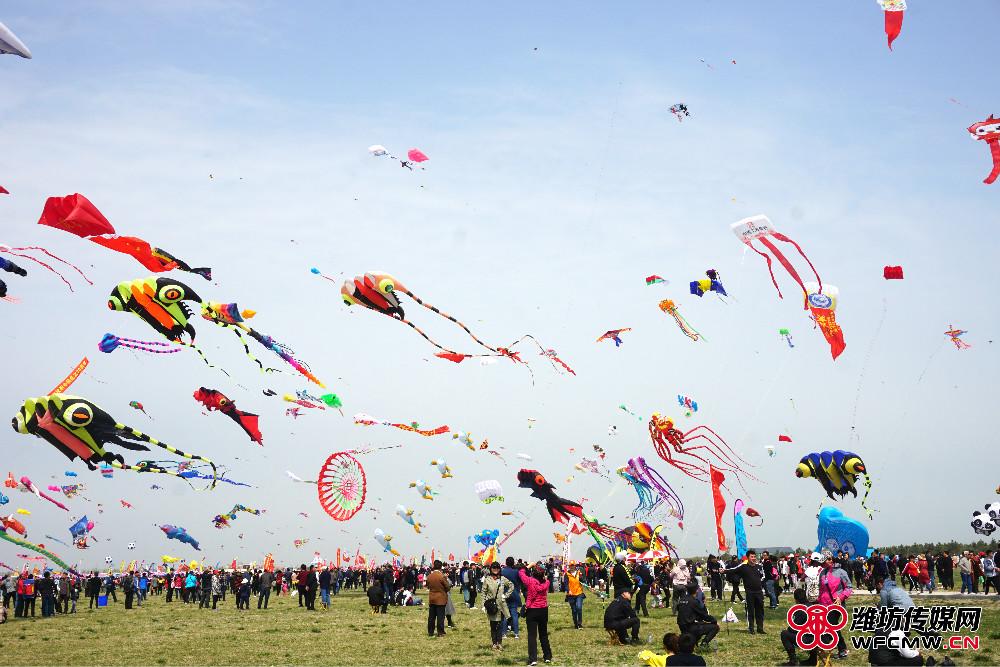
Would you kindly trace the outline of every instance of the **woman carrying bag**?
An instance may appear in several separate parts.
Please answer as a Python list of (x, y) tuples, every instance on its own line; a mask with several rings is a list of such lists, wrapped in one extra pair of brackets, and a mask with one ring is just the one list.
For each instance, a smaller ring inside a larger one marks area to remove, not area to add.
[(507, 601), (513, 592), (513, 585), (511, 581), (501, 576), (501, 564), (495, 561), (489, 565), (489, 575), (483, 580), (481, 592), (484, 610), (489, 620), (493, 650), (498, 650), (502, 648), (502, 639), (507, 618), (510, 616)]
[(528, 663), (529, 667), (537, 664), (537, 642), (541, 643), (544, 661), (549, 664), (552, 660), (552, 653), (547, 631), (548, 613), (548, 593), (549, 583), (545, 576), (544, 564), (540, 562), (534, 565), (529, 576), (527, 569), (522, 568), (519, 572), (520, 578), (526, 589), (525, 615), (528, 632)]

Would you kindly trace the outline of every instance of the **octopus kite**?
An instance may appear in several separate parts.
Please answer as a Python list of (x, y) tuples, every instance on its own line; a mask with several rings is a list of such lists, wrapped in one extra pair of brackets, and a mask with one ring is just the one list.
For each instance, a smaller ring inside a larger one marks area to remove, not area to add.
[(253, 442), (263, 446), (262, 437), (258, 424), (259, 415), (242, 411), (237, 409), (234, 402), (217, 390), (202, 387), (195, 391), (193, 395), (196, 400), (204, 405), (210, 412), (217, 410), (229, 417), (241, 427)]
[(260, 333), (244, 324), (245, 320), (254, 316), (256, 312), (247, 310), (241, 312), (235, 303), (224, 304), (204, 301), (193, 289), (178, 281), (163, 276), (120, 282), (109, 297), (108, 306), (111, 310), (132, 313), (144, 321), (169, 341), (195, 349), (207, 365), (209, 363), (202, 352), (194, 343), (196, 332), (189, 319), (193, 313), (185, 302), (190, 301), (200, 304), (202, 317), (224, 328), (231, 329), (241, 341), (248, 357), (264, 371), (271, 371), (252, 355), (244, 333), (280, 357), (312, 382), (324, 386), (311, 372), (305, 364), (292, 356), (292, 351), (269, 336)]
[(872, 511), (866, 506), (866, 500), (870, 492), (872, 484), (865, 465), (861, 458), (855, 453), (842, 450), (809, 453), (801, 459), (795, 470), (796, 476), (800, 478), (813, 478), (817, 479), (830, 499), (834, 499), (834, 494), (842, 498), (848, 493), (857, 496), (855, 484), (858, 476), (863, 474), (866, 488), (861, 504), (871, 519)]
[(993, 163), (993, 168), (987, 177), (984, 181), (985, 184), (993, 184), (1000, 176), (1000, 120), (991, 114), (986, 120), (975, 123), (968, 128), (968, 131), (974, 140), (983, 140), (989, 145)]
[(136, 465), (126, 464), (122, 456), (104, 451), (104, 445), (113, 444), (130, 450), (149, 451), (146, 443), (166, 450), (183, 458), (205, 462), (212, 467), (212, 480), (210, 488), (214, 488), (218, 478), (215, 464), (200, 455), (186, 453), (163, 443), (133, 428), (117, 422), (101, 408), (86, 399), (66, 394), (53, 394), (48, 396), (27, 399), (11, 422), (15, 431), (41, 438), (56, 448), (71, 460), (81, 458), (91, 470), (97, 469), (99, 463), (137, 472), (148, 472), (181, 476), (176, 472), (151, 462), (142, 462)]
[[(74, 291), (71, 283), (55, 268), (43, 261), (25, 253), (27, 251), (37, 251), (49, 258), (71, 267), (81, 275), (88, 284), (93, 284), (79, 268), (51, 253), (44, 248), (36, 246), (18, 247), (13, 247), (0, 243), (0, 253), (5, 253), (34, 262), (45, 268), (56, 275), (69, 287), (70, 291)], [(11, 260), (0, 257), (0, 270), (24, 277), (28, 272)], [(10, 301), (15, 299), (6, 296), (7, 292), (6, 284), (0, 279), (0, 298)]]
[(559, 497), (554, 492), (555, 487), (545, 479), (543, 475), (536, 470), (522, 469), (517, 474), (519, 487), (531, 489), (531, 496), (544, 501), (553, 523), (568, 523), (571, 517), (583, 518), (582, 507), (579, 503)]
[(212, 280), (211, 268), (193, 268), (164, 250), (151, 246), (148, 242), (135, 237), (117, 236), (114, 228), (106, 218), (84, 195), (77, 193), (63, 197), (49, 197), (46, 201), (38, 223), (68, 232), (107, 248), (133, 257), (148, 270), (159, 273), (175, 269), (200, 275), (207, 280)]
[(682, 529), (685, 511), (684, 505), (678, 494), (666, 480), (654, 469), (649, 466), (643, 457), (638, 457), (628, 460), (628, 465), (626, 469), (635, 479), (651, 488), (658, 495), (652, 508), (654, 510), (661, 505), (666, 505), (669, 515), (677, 519)]
[(677, 305), (671, 299), (664, 299), (659, 304), (659, 308), (665, 313), (673, 317), (679, 327), (684, 334), (694, 341), (698, 341), (699, 339), (704, 337), (689, 324), (684, 317), (679, 314)]
[(749, 465), (726, 443), (724, 439), (707, 426), (699, 425), (684, 433), (676, 428), (672, 419), (654, 412), (648, 424), (649, 432), (657, 454), (664, 460), (688, 476), (699, 481), (710, 481), (710, 465), (721, 471), (736, 473), (738, 479), (741, 474), (757, 480), (739, 464)]

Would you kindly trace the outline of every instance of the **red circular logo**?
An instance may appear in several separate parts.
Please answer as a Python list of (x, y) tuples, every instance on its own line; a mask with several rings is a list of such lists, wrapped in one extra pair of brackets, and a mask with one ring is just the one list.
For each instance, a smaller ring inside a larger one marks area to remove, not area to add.
[(789, 627), (797, 632), (796, 643), (801, 650), (810, 650), (817, 648), (828, 650), (834, 649), (838, 643), (837, 631), (842, 629), (847, 623), (847, 616), (845, 611), (842, 607), (834, 606), (796, 604), (787, 611), (787, 620)]

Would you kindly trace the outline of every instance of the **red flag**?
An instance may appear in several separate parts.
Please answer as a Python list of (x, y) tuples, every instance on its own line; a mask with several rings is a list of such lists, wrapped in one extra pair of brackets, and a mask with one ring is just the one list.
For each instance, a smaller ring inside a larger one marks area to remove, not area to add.
[(54, 227), (81, 237), (85, 237), (104, 234), (114, 234), (115, 230), (111, 224), (99, 210), (82, 194), (76, 193), (62, 197), (50, 197), (46, 200), (38, 224)]
[(722, 518), (725, 511), (726, 504), (720, 489), (721, 484), (725, 481), (725, 477), (723, 473), (710, 465), (710, 475), (715, 513), (718, 545), (718, 549), (720, 553), (725, 552), (727, 548), (726, 540), (724, 531), (722, 527)]
[(340, 567), (341, 563), (341, 549), (337, 547), (336, 556), (336, 563), (338, 568)]
[(780, 435), (779, 433), (778, 438), (778, 442), (785, 442), (790, 443), (792, 442), (792, 438), (790, 436), (786, 435)]

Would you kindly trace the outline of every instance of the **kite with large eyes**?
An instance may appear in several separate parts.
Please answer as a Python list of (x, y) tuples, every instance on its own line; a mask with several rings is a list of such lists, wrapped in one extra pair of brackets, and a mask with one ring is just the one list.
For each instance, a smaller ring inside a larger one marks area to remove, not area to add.
[(532, 490), (531, 496), (544, 501), (549, 512), (553, 522), (567, 523), (571, 515), (579, 519), (583, 519), (582, 507), (579, 503), (557, 496), (554, 491), (555, 487), (539, 472), (535, 470), (522, 469), (516, 474), (520, 488), (528, 488)]
[(175, 472), (153, 464), (130, 465), (125, 462), (122, 456), (105, 451), (106, 445), (115, 445), (131, 450), (148, 451), (150, 445), (159, 447), (186, 459), (203, 461), (212, 467), (212, 488), (217, 480), (215, 464), (200, 455), (185, 453), (117, 421), (95, 404), (78, 396), (57, 393), (46, 396), (27, 399), (12, 420), (12, 426), (18, 433), (35, 435), (55, 447), (71, 460), (79, 458), (93, 471), (102, 463), (137, 472), (151, 472), (181, 476)]
[(800, 478), (814, 478), (819, 482), (830, 499), (834, 499), (834, 493), (842, 499), (848, 492), (857, 497), (856, 482), (859, 475), (863, 475), (866, 488), (861, 504), (871, 519), (872, 511), (866, 506), (866, 500), (870, 492), (872, 484), (865, 465), (859, 455), (850, 451), (837, 450), (833, 451), (815, 452), (802, 457), (795, 470), (795, 475)]

